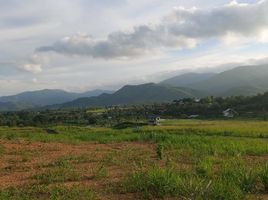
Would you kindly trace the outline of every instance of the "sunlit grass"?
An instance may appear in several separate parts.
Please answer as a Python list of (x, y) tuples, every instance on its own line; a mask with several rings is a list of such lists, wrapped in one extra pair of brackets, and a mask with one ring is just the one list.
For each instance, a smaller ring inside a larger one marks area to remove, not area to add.
[[(11, 128), (5, 127), (0, 127), (0, 140), (4, 142), (18, 143), (22, 140), (31, 142), (58, 143), (65, 143), (72, 146), (83, 144), (89, 145), (93, 143), (112, 144), (124, 143), (124, 148), (113, 148), (101, 153), (97, 151), (81, 155), (66, 155), (39, 166), (38, 171), (30, 179), (38, 186), (33, 188), (9, 188), (0, 190), (0, 199), (33, 199), (42, 195), (43, 199), (73, 199), (75, 195), (79, 195), (79, 199), (91, 199), (96, 198), (92, 190), (79, 187), (72, 189), (63, 187), (65, 183), (82, 181), (107, 182), (118, 192), (118, 186), (121, 194), (133, 194), (140, 199), (174, 198), (185, 199), (211, 200), (218, 199), (226, 200), (247, 199), (248, 195), (266, 194), (268, 190), (268, 169), (267, 165), (268, 145), (268, 121), (253, 121), (223, 120), (219, 121), (183, 120), (167, 120), (162, 122), (160, 126), (145, 126), (138, 128), (112, 129), (114, 128), (94, 127), (90, 128), (74, 126), (54, 126), (50, 128), (58, 134), (50, 134), (42, 128), (26, 127)], [(21, 159), (16, 161), (17, 157), (8, 160), (11, 170), (4, 172), (11, 173), (21, 165), (31, 161), (38, 152), (38, 150), (29, 152), (21, 150), (7, 151), (4, 145), (0, 145), (0, 156), (17, 156)], [(120, 172), (120, 177), (116, 177), (117, 184), (109, 183), (111, 168)], [(145, 145), (147, 149), (139, 149), (139, 146), (130, 147), (132, 143)], [(90, 164), (91, 168), (79, 168), (78, 165)], [(99, 153), (99, 157), (95, 156)]]

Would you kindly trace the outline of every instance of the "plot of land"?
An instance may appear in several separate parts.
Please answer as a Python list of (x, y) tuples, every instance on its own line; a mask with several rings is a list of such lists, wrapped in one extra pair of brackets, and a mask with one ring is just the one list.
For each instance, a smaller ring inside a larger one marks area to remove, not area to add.
[(192, 120), (178, 121), (164, 121), (161, 126), (153, 127), (131, 128), (119, 130), (99, 127), (91, 128), (59, 126), (50, 128), (54, 130), (59, 134), (50, 134), (42, 128), (10, 128), (4, 127), (0, 128), (0, 199), (116, 199), (231, 199), (268, 199), (268, 123), (255, 121), (244, 122), (240, 121), (196, 121)]

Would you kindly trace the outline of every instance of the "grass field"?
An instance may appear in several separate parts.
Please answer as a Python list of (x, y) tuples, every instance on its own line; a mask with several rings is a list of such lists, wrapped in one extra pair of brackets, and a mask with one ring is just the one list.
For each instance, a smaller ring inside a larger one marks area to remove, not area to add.
[(219, 200), (268, 199), (268, 122), (262, 121), (210, 121), (188, 120), (168, 120), (162, 122), (160, 126), (146, 126), (138, 128), (118, 129), (99, 127), (89, 128), (69, 126), (61, 126), (49, 127), (52, 133), (43, 128), (23, 127), (12, 128), (0, 127), (0, 200), (13, 199), (17, 200), (40, 199), (87, 199), (91, 200), (100, 199), (128, 200), (133, 199), (164, 199)]

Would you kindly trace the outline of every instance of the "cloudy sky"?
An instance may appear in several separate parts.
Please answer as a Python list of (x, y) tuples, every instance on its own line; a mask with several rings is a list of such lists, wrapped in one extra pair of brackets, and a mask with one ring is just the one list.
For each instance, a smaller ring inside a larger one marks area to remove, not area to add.
[(0, 96), (12, 94), (23, 91), (50, 88), (64, 89), (70, 91), (84, 91), (98, 88), (109, 89), (115, 89), (124, 84), (132, 84), (152, 81), (184, 71), (196, 71), (215, 70), (236, 65), (262, 63), (268, 62), (268, 0), (239, 0), (235, 1), (225, 0), (97, 0), (7, 0), (0, 0)]

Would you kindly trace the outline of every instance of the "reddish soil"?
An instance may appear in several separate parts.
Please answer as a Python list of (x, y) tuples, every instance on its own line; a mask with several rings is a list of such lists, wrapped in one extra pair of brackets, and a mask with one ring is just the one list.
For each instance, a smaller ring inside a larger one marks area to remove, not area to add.
[[(62, 158), (71, 158), (70, 162), (74, 166), (75, 170), (81, 173), (83, 175), (76, 181), (67, 181), (63, 183), (66, 187), (71, 187), (74, 185), (79, 185), (91, 188), (101, 195), (101, 199), (108, 200), (116, 199), (129, 200), (136, 199), (135, 194), (120, 194), (120, 192), (105, 192), (109, 186), (116, 186), (129, 173), (133, 171), (140, 159), (148, 165), (156, 163), (160, 166), (165, 166), (166, 162), (165, 160), (158, 160), (156, 156), (155, 145), (148, 143), (128, 142), (107, 144), (85, 143), (74, 144), (52, 143), (18, 141), (0, 140), (0, 145), (4, 146), (5, 152), (1, 155), (0, 153), (0, 188), (3, 189), (10, 187), (22, 187), (31, 184), (36, 184), (36, 181), (33, 176), (52, 169), (52, 170), (58, 167), (54, 164)], [(104, 166), (107, 171), (107, 177), (103, 178), (94, 178), (93, 172), (100, 164)], [(268, 162), (268, 155), (263, 156), (246, 156), (245, 158), (248, 163)], [(191, 164), (186, 160), (177, 165), (178, 169), (187, 169)], [(261, 195), (255, 198), (264, 200), (268, 199), (267, 195)], [(169, 200), (174, 200), (179, 198), (171, 198)]]
[[(156, 160), (155, 155), (155, 147), (153, 144), (139, 143), (120, 143), (106, 144), (84, 143), (74, 144), (52, 143), (17, 141), (0, 140), (0, 144), (4, 146), (5, 152), (0, 158), (0, 188), (2, 189), (10, 187), (21, 187), (30, 184), (34, 184), (36, 181), (33, 176), (49, 169), (58, 168), (52, 164), (56, 162), (61, 158), (68, 157), (73, 158), (72, 164), (76, 170), (84, 175), (77, 181), (68, 181), (63, 184), (67, 186), (78, 185), (87, 186), (97, 191), (101, 191), (105, 190), (106, 186), (113, 185), (120, 181), (126, 175), (133, 170), (131, 159), (145, 155), (152, 160)], [(108, 172), (107, 177), (98, 179), (93, 177), (92, 172), (102, 162)], [(135, 199), (133, 195), (113, 194), (104, 196), (102, 199)], [(79, 158), (84, 159), (86, 160), (79, 160)]]

